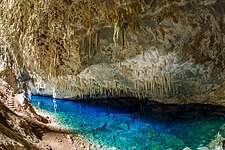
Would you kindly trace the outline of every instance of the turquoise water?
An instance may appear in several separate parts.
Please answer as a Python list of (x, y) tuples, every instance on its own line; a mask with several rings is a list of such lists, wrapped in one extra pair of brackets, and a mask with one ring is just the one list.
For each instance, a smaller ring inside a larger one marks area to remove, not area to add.
[(99, 106), (93, 106), (93, 105), (76, 102), (56, 99), (55, 102), (55, 106), (52, 98), (40, 96), (32, 96), (31, 101), (35, 107), (54, 113), (57, 117), (60, 124), (71, 128), (83, 134), (87, 137), (100, 144), (111, 147), (113, 146), (122, 150), (151, 150), (155, 149), (160, 150), (168, 149), (179, 150), (188, 147), (192, 148), (194, 150), (201, 146), (207, 146), (218, 132), (223, 133), (220, 129), (225, 122), (224, 112), (225, 112), (224, 108), (215, 106), (200, 105), (196, 106), (192, 105), (180, 105), (172, 106), (154, 105), (146, 107), (142, 112), (128, 111), (124, 111), (107, 107)]

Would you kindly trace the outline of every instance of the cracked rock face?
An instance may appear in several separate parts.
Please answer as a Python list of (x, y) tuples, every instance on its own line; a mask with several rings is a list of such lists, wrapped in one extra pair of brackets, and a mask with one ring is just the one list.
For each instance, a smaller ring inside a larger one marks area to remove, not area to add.
[[(225, 105), (225, 13), (224, 8), (225, 4), (224, 0), (178, 0), (174, 1), (166, 0), (161, 1), (139, 0), (110, 1), (103, 0), (99, 3), (94, 3), (90, 1), (57, 1), (41, 2), (37, 4), (32, 1), (27, 2), (28, 7), (22, 2), (15, 2), (9, 3), (3, 0), (0, 5), (5, 9), (1, 14), (1, 38), (2, 42), (1, 51), (1, 60), (10, 66), (23, 87), (31, 90), (33, 94), (52, 95), (59, 98), (77, 99), (75, 98), (117, 97), (115, 96), (146, 98), (164, 103), (204, 103)], [(87, 5), (87, 9), (82, 8)], [(39, 8), (44, 8), (41, 12)]]

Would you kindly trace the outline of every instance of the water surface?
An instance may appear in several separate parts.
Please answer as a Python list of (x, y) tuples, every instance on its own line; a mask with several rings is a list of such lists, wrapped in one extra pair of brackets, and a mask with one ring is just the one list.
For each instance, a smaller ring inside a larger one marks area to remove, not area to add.
[(58, 120), (61, 125), (69, 127), (83, 134), (88, 138), (97, 143), (111, 147), (113, 146), (123, 150), (151, 150), (155, 149), (160, 150), (168, 149), (179, 150), (188, 147), (195, 149), (201, 146), (207, 146), (218, 132), (224, 133), (220, 129), (225, 122), (224, 114), (225, 110), (223, 107), (204, 105), (180, 105), (172, 106), (154, 105), (144, 108), (142, 112), (123, 111), (118, 109), (114, 109), (109, 107), (98, 106), (65, 100), (53, 99), (49, 97), (37, 96), (32, 96), (31, 101), (34, 106), (52, 113), (57, 116)]

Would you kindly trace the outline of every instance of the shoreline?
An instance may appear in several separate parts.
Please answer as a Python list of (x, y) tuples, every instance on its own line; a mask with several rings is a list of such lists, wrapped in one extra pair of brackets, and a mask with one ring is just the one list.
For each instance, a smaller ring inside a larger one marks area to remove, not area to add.
[[(94, 142), (94, 140), (86, 136), (81, 134), (74, 129), (61, 125), (60, 124), (58, 121), (57, 116), (56, 116), (45, 110), (34, 107), (37, 114), (50, 120), (50, 123), (47, 123), (46, 126), (48, 129), (54, 131), (62, 133), (60, 134), (65, 134), (66, 138), (70, 141), (68, 142), (74, 146), (77, 144), (77, 146), (81, 149), (85, 148), (87, 150), (102, 150), (100, 149), (109, 150), (117, 150), (117, 148), (115, 147), (111, 147), (104, 145), (102, 145), (99, 143)], [(49, 133), (52, 134), (52, 136), (57, 136), (59, 137), (61, 135), (52, 132)], [(47, 140), (46, 139), (45, 136), (44, 134), (43, 139)], [(64, 140), (59, 140), (60, 142), (60, 143)], [(50, 131), (46, 131), (44, 132), (49, 132)], [(75, 144), (73, 143), (74, 141), (75, 143)]]
[(47, 118), (50, 122), (46, 124), (47, 129), (44, 130), (44, 133), (42, 139), (43, 142), (50, 145), (53, 149), (54, 150), (59, 150), (63, 148), (69, 149), (73, 149), (75, 148), (81, 150), (85, 149), (90, 150), (89, 144), (90, 145), (92, 144), (88, 143), (87, 143), (82, 139), (83, 137), (79, 134), (75, 132), (71, 129), (64, 126), (60, 125), (56, 116), (45, 110), (39, 109), (34, 107), (37, 114), (43, 116), (41, 117)]

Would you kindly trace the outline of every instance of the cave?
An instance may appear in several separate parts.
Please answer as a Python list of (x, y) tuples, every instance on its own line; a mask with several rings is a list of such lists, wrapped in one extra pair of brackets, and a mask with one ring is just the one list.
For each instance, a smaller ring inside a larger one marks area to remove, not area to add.
[(158, 150), (179, 149), (188, 150), (192, 149), (207, 150), (223, 150), (225, 146), (225, 52), (225, 0), (163, 0), (159, 1), (151, 0), (100, 0), (96, 1), (88, 0), (0, 0), (0, 130), (0, 150), (21, 149), (46, 149), (59, 150), (64, 149), (117, 150)]

